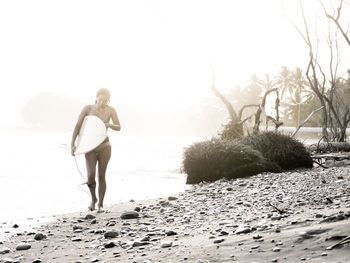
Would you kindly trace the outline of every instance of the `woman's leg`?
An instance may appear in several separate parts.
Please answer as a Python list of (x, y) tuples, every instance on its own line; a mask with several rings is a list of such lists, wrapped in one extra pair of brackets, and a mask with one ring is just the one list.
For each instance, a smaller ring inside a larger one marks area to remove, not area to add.
[(90, 152), (85, 154), (86, 165), (87, 171), (87, 182), (88, 186), (91, 196), (91, 202), (88, 208), (92, 211), (95, 210), (95, 204), (97, 203), (97, 199), (95, 191), (96, 187), (96, 183), (95, 179), (96, 175), (96, 169), (97, 157), (95, 152), (93, 151)]
[(109, 143), (106, 145), (99, 151), (98, 156), (98, 184), (99, 182), (98, 189), (98, 193), (99, 197), (98, 204), (98, 210), (102, 212), (104, 198), (106, 190), (106, 182), (105, 177), (108, 164), (109, 161), (111, 156), (111, 147)]

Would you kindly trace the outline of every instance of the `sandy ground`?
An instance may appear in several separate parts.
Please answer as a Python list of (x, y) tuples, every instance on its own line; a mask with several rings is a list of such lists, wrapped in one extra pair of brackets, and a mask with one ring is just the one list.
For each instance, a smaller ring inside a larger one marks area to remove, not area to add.
[(325, 170), (320, 168), (304, 171), (296, 171), (279, 174), (265, 174), (252, 177), (248, 179), (226, 180), (198, 185), (178, 195), (158, 199), (124, 203), (108, 207), (105, 213), (87, 212), (55, 216), (51, 222), (29, 231), (21, 231), (19, 226), (17, 234), (0, 243), (0, 262), (157, 262), (336, 262), (350, 262), (350, 247), (349, 243), (330, 249), (330, 247), (350, 235), (350, 167), (339, 167)]

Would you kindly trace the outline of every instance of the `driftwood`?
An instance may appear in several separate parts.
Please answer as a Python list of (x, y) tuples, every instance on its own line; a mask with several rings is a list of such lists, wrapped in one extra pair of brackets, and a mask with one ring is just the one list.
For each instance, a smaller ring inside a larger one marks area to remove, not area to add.
[(346, 142), (321, 142), (317, 144), (313, 144), (308, 147), (308, 150), (311, 152), (317, 152), (315, 153), (325, 152), (329, 153), (331, 152), (335, 153), (336, 152), (350, 152), (350, 143)]
[(336, 247), (342, 245), (349, 243), (350, 243), (350, 236), (348, 236), (346, 237), (337, 243), (331, 246), (326, 248), (327, 250), (331, 250)]

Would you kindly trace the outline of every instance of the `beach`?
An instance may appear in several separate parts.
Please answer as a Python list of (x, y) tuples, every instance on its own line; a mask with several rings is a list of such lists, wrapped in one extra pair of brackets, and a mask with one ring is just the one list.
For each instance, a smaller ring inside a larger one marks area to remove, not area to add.
[(334, 246), (338, 242), (350, 235), (350, 166), (326, 168), (316, 167), (309, 170), (304, 169), (274, 174), (265, 173), (250, 177), (231, 180), (221, 180), (211, 183), (202, 183), (176, 194), (148, 200), (134, 200), (106, 207), (106, 212), (100, 213), (86, 211), (54, 216), (51, 221), (29, 230), (21, 230), (21, 226), (17, 227), (13, 236), (0, 242), (0, 262), (141, 262), (145, 263), (164, 262), (342, 262), (350, 262), (350, 243)]

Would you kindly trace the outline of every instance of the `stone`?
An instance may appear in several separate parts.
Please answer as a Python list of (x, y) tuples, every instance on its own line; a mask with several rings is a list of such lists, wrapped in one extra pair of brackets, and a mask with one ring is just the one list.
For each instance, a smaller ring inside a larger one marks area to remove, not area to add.
[(46, 235), (45, 235), (41, 233), (37, 233), (36, 235), (35, 233), (34, 239), (38, 241), (40, 241), (44, 239), (46, 239)]
[(278, 247), (274, 247), (273, 250), (273, 252), (280, 252), (280, 248)]
[(10, 252), (10, 249), (7, 247), (3, 247), (1, 248), (0, 249), (0, 254), (6, 254)]
[(16, 246), (16, 250), (27, 250), (31, 248), (31, 245), (27, 243), (21, 243)]
[(238, 227), (234, 233), (237, 234), (243, 234), (251, 232), (251, 228), (248, 226), (246, 226), (242, 225)]
[(176, 232), (172, 230), (168, 230), (170, 231), (166, 231), (166, 235), (169, 236), (177, 235), (177, 232)]
[(172, 247), (173, 243), (174, 242), (169, 241), (165, 241), (161, 243), (161, 248), (167, 248)]
[(104, 244), (104, 247), (107, 248), (112, 248), (118, 245), (114, 242), (108, 242)]
[(85, 220), (91, 220), (96, 218), (97, 217), (91, 214), (87, 214), (85, 217)]
[(218, 244), (224, 242), (225, 239), (217, 239), (213, 241), (214, 244)]
[(125, 211), (127, 212), (123, 212), (121, 216), (121, 219), (135, 219), (139, 218), (139, 213), (135, 211)]
[(106, 231), (104, 234), (104, 236), (106, 239), (115, 238), (119, 236), (119, 233), (118, 232), (114, 230), (109, 230), (111, 231)]

